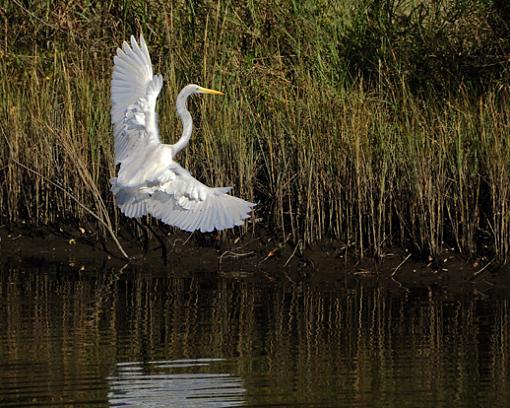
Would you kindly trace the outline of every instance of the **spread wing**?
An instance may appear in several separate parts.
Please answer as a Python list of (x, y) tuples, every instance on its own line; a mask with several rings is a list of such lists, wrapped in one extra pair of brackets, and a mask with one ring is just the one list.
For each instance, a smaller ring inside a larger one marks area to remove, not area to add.
[(117, 48), (117, 54), (114, 58), (114, 64), (111, 87), (112, 106), (111, 111), (111, 119), (114, 126), (115, 146), (115, 163), (123, 163), (128, 160), (130, 156), (141, 150), (149, 144), (160, 143), (155, 107), (157, 98), (163, 85), (163, 78), (159, 75), (153, 75), (152, 66), (148, 49), (143, 37), (140, 36), (139, 44), (131, 35), (131, 45), (124, 41), (122, 48)]
[[(150, 214), (166, 223), (188, 231), (198, 230), (205, 232), (229, 228), (240, 225), (249, 217), (254, 204), (226, 194), (231, 188), (209, 188), (192, 177), (190, 173), (175, 162), (169, 161), (168, 168), (161, 173), (159, 169), (143, 167), (147, 163), (152, 163), (153, 167), (167, 161), (160, 158), (166, 155), (167, 146), (160, 143), (155, 107), (157, 98), (161, 90), (163, 81), (161, 76), (153, 74), (149, 53), (144, 38), (140, 36), (139, 44), (132, 35), (130, 44), (124, 42), (114, 59), (111, 89), (112, 106), (111, 114), (115, 137), (115, 162), (121, 164), (118, 178), (111, 179), (112, 191), (122, 212), (127, 216), (136, 218)], [(148, 179), (146, 175), (149, 170), (157, 177)]]
[(254, 204), (233, 196), (226, 194), (231, 188), (229, 187), (211, 188), (198, 181), (185, 169), (174, 163), (166, 175), (167, 179), (150, 197), (147, 201), (148, 212), (155, 217), (168, 224), (189, 231), (199, 230), (203, 232), (209, 232), (215, 230), (221, 230), (241, 225), (249, 216)]

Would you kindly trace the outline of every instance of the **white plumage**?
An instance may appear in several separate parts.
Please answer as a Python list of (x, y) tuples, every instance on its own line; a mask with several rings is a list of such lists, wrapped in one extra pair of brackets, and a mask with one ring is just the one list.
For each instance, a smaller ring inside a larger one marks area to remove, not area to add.
[(189, 172), (173, 160), (176, 154), (188, 144), (192, 131), (192, 118), (186, 106), (187, 97), (196, 93), (223, 94), (194, 84), (185, 86), (178, 95), (176, 104), (177, 112), (183, 124), (183, 133), (178, 142), (170, 146), (160, 142), (156, 110), (156, 101), (164, 82), (161, 75), (153, 75), (152, 66), (147, 46), (141, 35), (139, 44), (132, 35), (130, 44), (124, 41), (122, 49), (118, 49), (114, 61), (111, 89), (112, 106), (111, 115), (115, 139), (115, 160), (120, 166), (117, 178), (111, 178), (111, 189), (121, 210), (127, 217), (138, 218), (149, 214), (170, 225), (189, 231), (199, 230), (203, 232), (226, 229), (241, 225), (248, 218), (255, 204), (227, 194), (231, 187), (210, 188), (195, 179)]

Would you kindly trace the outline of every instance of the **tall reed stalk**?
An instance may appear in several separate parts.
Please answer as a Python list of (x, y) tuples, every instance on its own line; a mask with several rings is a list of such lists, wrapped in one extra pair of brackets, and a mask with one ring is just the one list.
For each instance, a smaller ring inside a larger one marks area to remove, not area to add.
[[(510, 254), (509, 116), (508, 87), (496, 79), (494, 70), (487, 72), (487, 87), (461, 85), (445, 91), (424, 88), (427, 72), (414, 71), (405, 50), (409, 51), (395, 21), (414, 22), (409, 35), (433, 35), (431, 16), (417, 21), (417, 10), (395, 7), (387, 10), (409, 19), (385, 21), (370, 0), (353, 7), (347, 0), (319, 5), (311, 1), (264, 0), (265, 8), (211, 1), (163, 5), (154, 10), (153, 3), (126, 2), (122, 8), (78, 2), (77, 10), (66, 8), (64, 2), (27, 9), (20, 3), (0, 2), (6, 36), (0, 48), (0, 203), (2, 224), (23, 221), (37, 225), (86, 220), (88, 216), (79, 202), (94, 210), (101, 219), (115, 227), (126, 222), (114, 205), (108, 182), (115, 173), (112, 151), (113, 139), (109, 121), (109, 85), (113, 51), (129, 34), (143, 31), (151, 49), (155, 71), (164, 73), (165, 87), (158, 105), (163, 142), (174, 142), (181, 129), (173, 107), (177, 91), (189, 81), (225, 90), (225, 98), (204, 98), (190, 102), (196, 125), (192, 143), (179, 159), (198, 178), (211, 185), (235, 185), (235, 193), (259, 203), (255, 217), (278, 236), (301, 246), (331, 238), (341, 241), (358, 256), (383, 256), (389, 246), (400, 245), (425, 255), (439, 256), (446, 247), (473, 257), (482, 248), (506, 262)], [(387, 41), (361, 55), (359, 45), (382, 27)], [(474, 29), (473, 15), (466, 11), (459, 23)], [(77, 201), (46, 181), (49, 179), (67, 188)], [(462, 36), (452, 25), (444, 27), (451, 35)], [(440, 19), (445, 17), (446, 9), (436, 10)], [(371, 52), (380, 53), (377, 62), (371, 59)], [(38, 176), (15, 163), (28, 165)], [(454, 47), (445, 36), (443, 47)], [(370, 72), (358, 69), (360, 60)], [(26, 26), (14, 25), (24, 17)], [(470, 42), (466, 52), (474, 49)]]

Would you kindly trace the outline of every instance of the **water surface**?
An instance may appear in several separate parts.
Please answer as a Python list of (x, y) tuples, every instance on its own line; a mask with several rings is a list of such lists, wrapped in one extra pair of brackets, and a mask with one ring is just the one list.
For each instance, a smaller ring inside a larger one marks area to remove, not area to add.
[(386, 288), (373, 279), (290, 282), (283, 274), (272, 277), (222, 273), (152, 271), (141, 267), (107, 268), (80, 271), (63, 265), (42, 263), (38, 266), (1, 266), (0, 271), (0, 406), (229, 407), (234, 406), (269, 407), (433, 407), (510, 406), (510, 339), (508, 298), (474, 291), (453, 295), (432, 288), (400, 289)]

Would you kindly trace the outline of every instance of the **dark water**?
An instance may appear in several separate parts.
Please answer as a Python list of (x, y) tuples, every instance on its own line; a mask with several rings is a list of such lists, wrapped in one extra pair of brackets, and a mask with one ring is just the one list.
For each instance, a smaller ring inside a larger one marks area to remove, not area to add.
[(167, 273), (128, 268), (77, 272), (58, 265), (0, 267), (0, 406), (228, 407), (232, 406), (271, 407), (368, 407), (510, 407), (510, 314), (508, 300), (503, 296), (472, 292), (453, 296), (436, 289), (391, 290), (365, 280), (314, 282), (292, 282), (284, 278), (256, 277), (235, 273)]

